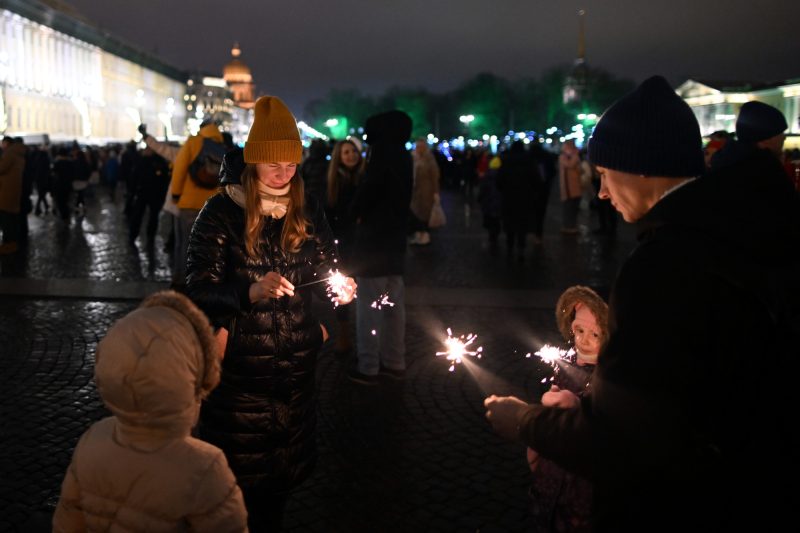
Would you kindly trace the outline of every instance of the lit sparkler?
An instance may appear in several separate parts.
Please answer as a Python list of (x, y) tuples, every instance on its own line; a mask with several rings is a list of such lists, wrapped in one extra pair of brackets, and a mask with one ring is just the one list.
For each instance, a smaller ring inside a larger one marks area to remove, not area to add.
[[(564, 350), (554, 346), (546, 344), (540, 348), (541, 349), (533, 354), (536, 355), (544, 362), (550, 365), (553, 369), (554, 375), (548, 378), (546, 377), (541, 380), (541, 383), (551, 382), (555, 380), (555, 375), (559, 373), (559, 365), (563, 362), (571, 362), (575, 355), (574, 349)], [(526, 358), (532, 357), (530, 352), (526, 354)]]
[(376, 309), (381, 310), (383, 306), (393, 307), (395, 304), (388, 299), (389, 297), (388, 293), (384, 293), (377, 300), (371, 303), (371, 307)]
[(338, 299), (347, 296), (348, 287), (347, 278), (346, 276), (337, 270), (335, 271), (329, 271), (330, 275), (328, 279), (327, 293), (334, 305), (334, 307), (338, 306)]
[(445, 341), (446, 351), (442, 352), (436, 352), (436, 356), (445, 355), (447, 360), (452, 361), (449, 371), (453, 372), (456, 364), (462, 363), (462, 359), (467, 355), (479, 358), (481, 359), (482, 347), (478, 347), (474, 350), (469, 350), (467, 347), (473, 343), (477, 339), (477, 335), (472, 334), (462, 335), (458, 337), (454, 337), (450, 328), (447, 328), (448, 337)]
[(295, 286), (296, 289), (320, 283), (327, 282), (328, 284), (326, 291), (334, 305), (334, 307), (338, 306), (338, 299), (347, 296), (349, 287), (347, 282), (348, 278), (343, 274), (337, 270), (330, 270), (328, 277)]

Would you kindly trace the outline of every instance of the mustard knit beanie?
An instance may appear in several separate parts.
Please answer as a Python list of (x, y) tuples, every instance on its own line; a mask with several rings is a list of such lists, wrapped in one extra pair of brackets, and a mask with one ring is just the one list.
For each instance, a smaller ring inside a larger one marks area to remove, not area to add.
[(246, 163), (289, 162), (300, 163), (302, 159), (302, 146), (295, 118), (284, 103), (279, 98), (272, 96), (262, 96), (256, 101), (254, 110), (255, 116), (244, 149), (244, 159)]

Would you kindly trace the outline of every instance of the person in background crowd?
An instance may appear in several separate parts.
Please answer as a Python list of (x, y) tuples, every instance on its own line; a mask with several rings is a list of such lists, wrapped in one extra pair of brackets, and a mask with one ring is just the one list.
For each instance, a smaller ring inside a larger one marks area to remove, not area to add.
[[(800, 200), (792, 191), (777, 160), (765, 150), (754, 150), (747, 158), (699, 177), (705, 172), (699, 126), (693, 112), (661, 76), (653, 76), (602, 114), (589, 142), (589, 156), (602, 176), (601, 197), (609, 198), (626, 221), (637, 223), (639, 244), (620, 269), (610, 297), (609, 340), (599, 356), (589, 395), (571, 409), (527, 404), (515, 398), (486, 398), (487, 418), (501, 435), (517, 439), (566, 469), (593, 479), (592, 525), (595, 531), (677, 530), (716, 531), (782, 531), (792, 522), (799, 502), (796, 479), (800, 459), (794, 392), (800, 357), (797, 303), (800, 299)], [(766, 380), (755, 377), (763, 365), (776, 370)], [(736, 390), (747, 391), (740, 399), (730, 396)]]
[(221, 450), (190, 435), (197, 418), (201, 402), (220, 382), (219, 349), (206, 316), (186, 297), (169, 290), (150, 295), (138, 308), (116, 322), (97, 346), (95, 379), (100, 397), (112, 415), (92, 425), (79, 440), (63, 482), (60, 496), (53, 518), (53, 532), (58, 533), (85, 531), (141, 531), (246, 532), (246, 513), (241, 492)]
[(415, 149), (413, 153), (414, 171), (414, 180), (410, 208), (410, 229), (413, 233), (413, 237), (409, 240), (409, 244), (422, 245), (430, 245), (430, 236), (428, 223), (434, 203), (439, 201), (440, 187), (440, 171), (435, 159), (425, 139), (418, 139), (415, 144)]
[(557, 172), (557, 165), (558, 155), (552, 153), (544, 149), (539, 141), (530, 143), (529, 150), (538, 169), (538, 173), (540, 178), (537, 184), (536, 200), (534, 204), (533, 223), (532, 231), (534, 244), (542, 244), (544, 224), (551, 188)]
[(507, 254), (509, 260), (513, 257), (515, 246), (518, 262), (523, 262), (528, 233), (533, 223), (537, 189), (537, 182), (540, 178), (538, 166), (526, 150), (523, 141), (515, 140), (505, 155), (498, 173), (497, 184), (503, 198), (503, 228), (506, 234)]
[(120, 178), (125, 185), (125, 201), (124, 214), (128, 216), (133, 200), (131, 188), (131, 184), (133, 169), (139, 156), (135, 141), (130, 141), (126, 146), (120, 157)]
[(71, 153), (74, 165), (74, 177), (72, 183), (72, 187), (76, 194), (75, 211), (75, 215), (79, 218), (84, 216), (86, 209), (85, 205), (86, 191), (89, 185), (89, 179), (91, 172), (91, 168), (88, 154), (81, 149), (77, 142), (73, 142)]
[[(36, 216), (48, 213), (50, 208), (46, 195), (50, 192), (52, 179), (51, 170), (51, 162), (49, 152), (45, 146), (33, 146), (30, 153), (29, 162), (33, 175), (34, 183), (37, 194), (37, 198), (34, 211)], [(44, 209), (41, 208), (44, 204)]]
[[(330, 271), (337, 268), (334, 238), (320, 205), (305, 197), (302, 178), (295, 172), (303, 151), (295, 119), (280, 98), (265, 95), (255, 102), (254, 120), (243, 151), (236, 149), (224, 155), (221, 184), (224, 190), (210, 198), (198, 216), (189, 238), (186, 292), (219, 329), (220, 343), (226, 345), (220, 386), (203, 403), (198, 431), (201, 438), (223, 449), (245, 497), (251, 532), (279, 531), (289, 492), (310, 475), (316, 461), (314, 375), (318, 352), (328, 333), (311, 312), (311, 290), (327, 300), (325, 285), (319, 283), (302, 288), (298, 286), (328, 277)], [(347, 304), (354, 296), (355, 285), (349, 278), (344, 292), (333, 296), (337, 304)]]
[(139, 233), (145, 210), (149, 211), (146, 231), (148, 251), (153, 251), (158, 228), (159, 218), (164, 201), (164, 197), (169, 188), (170, 180), (169, 166), (167, 162), (147, 146), (140, 156), (133, 170), (134, 180), (137, 188), (133, 191), (134, 200), (129, 218), (129, 230), (128, 239), (130, 244), (134, 245)]
[[(341, 260), (340, 267), (343, 272), (350, 272), (352, 268), (352, 251), (354, 246), (356, 222), (353, 212), (354, 202), (357, 189), (364, 172), (364, 161), (360, 142), (355, 138), (349, 138), (336, 144), (333, 149), (327, 177), (327, 198), (326, 215), (337, 242)], [(352, 305), (344, 305), (336, 307), (337, 329), (334, 351), (340, 357), (352, 352), (352, 342), (350, 318)]]
[(736, 123), (737, 138), (740, 143), (749, 144), (768, 151), (780, 160), (782, 157), (783, 147), (786, 137), (785, 131), (788, 127), (785, 117), (778, 109), (758, 101), (750, 101), (741, 106)]
[(53, 165), (53, 177), (51, 193), (53, 197), (55, 207), (62, 221), (68, 224), (70, 220), (71, 213), (69, 202), (73, 189), (72, 183), (75, 175), (75, 165), (73, 160), (69, 156), (69, 151), (66, 147), (62, 147), (57, 150), (55, 159)]
[(479, 183), (479, 188), (478, 201), (482, 209), (483, 221), (483, 227), (487, 230), (489, 238), (489, 250), (492, 255), (496, 254), (498, 250), (498, 243), (501, 226), (503, 203), (503, 199), (498, 188), (497, 181), (498, 173), (502, 163), (501, 157), (495, 154), (489, 162), (488, 169)]
[(301, 165), (299, 172), (304, 182), (306, 195), (315, 199), (315, 201), (321, 205), (326, 205), (327, 181), (326, 179), (329, 173), (328, 148), (327, 143), (321, 139), (314, 139), (311, 143), (308, 150), (308, 155)]
[[(366, 122), (365, 129), (369, 150), (365, 174), (357, 190), (354, 211), (357, 220), (355, 248), (353, 254), (359, 289), (357, 304), (357, 365), (349, 370), (348, 377), (354, 382), (365, 385), (377, 384), (379, 372), (388, 378), (401, 379), (405, 374), (405, 288), (403, 278), (407, 245), (406, 238), (413, 180), (413, 161), (405, 146), (411, 135), (412, 121), (405, 112), (394, 110), (371, 116)], [(371, 303), (379, 299), (386, 294), (395, 305), (381, 310), (372, 307)]]
[(570, 139), (563, 144), (559, 162), (560, 190), (562, 205), (562, 224), (561, 233), (566, 234), (578, 234), (577, 218), (583, 191), (581, 180), (581, 160), (579, 152), (575, 145), (574, 141)]
[(116, 201), (116, 191), (120, 176), (120, 168), (119, 155), (116, 150), (112, 149), (108, 151), (107, 158), (103, 165), (102, 173), (104, 177), (104, 180), (109, 190), (109, 194), (112, 201)]
[(22, 145), (25, 149), (25, 162), (22, 179), (22, 184), (20, 202), (20, 209), (18, 215), (18, 246), (24, 246), (28, 244), (29, 236), (29, 229), (28, 216), (33, 210), (33, 204), (31, 200), (35, 182), (34, 168), (32, 162), (32, 154), (36, 147), (34, 146), (25, 146), (23, 138), (16, 136), (15, 141)]
[[(172, 165), (173, 165), (179, 151), (180, 147), (170, 143), (159, 141), (147, 132), (146, 124), (140, 124), (137, 129), (142, 134), (142, 139), (146, 146)], [(164, 252), (170, 254), (174, 253), (175, 247), (175, 236), (178, 219), (180, 212), (173, 198), (170, 190), (168, 188), (162, 207), (163, 211), (167, 214), (170, 222), (168, 236), (164, 244)]]
[(24, 144), (11, 137), (6, 136), (2, 140), (2, 156), (0, 156), (0, 230), (2, 230), (2, 243), (0, 247), (0, 255), (5, 255), (17, 252), (19, 247), (19, 216), (21, 209), (22, 182), (25, 164), (25, 148)]
[(782, 113), (773, 107), (758, 101), (750, 101), (741, 106), (736, 123), (736, 129), (737, 141), (726, 143), (724, 147), (713, 155), (711, 161), (711, 170), (734, 166), (745, 160), (751, 158), (756, 151), (768, 153), (782, 163), (782, 150), (786, 135), (787, 123)]
[(718, 130), (709, 135), (709, 140), (704, 149), (704, 157), (706, 168), (711, 169), (711, 160), (715, 153), (722, 149), (727, 143), (732, 140), (731, 134), (723, 130)]
[(170, 189), (172, 197), (180, 211), (175, 228), (175, 248), (173, 258), (172, 288), (180, 289), (185, 286), (186, 260), (186, 253), (190, 231), (199, 211), (210, 197), (216, 194), (217, 190), (201, 187), (189, 176), (189, 167), (201, 152), (204, 139), (209, 139), (222, 144), (222, 136), (218, 126), (209, 118), (202, 123), (198, 134), (190, 137), (180, 149), (176, 157), (173, 165)]

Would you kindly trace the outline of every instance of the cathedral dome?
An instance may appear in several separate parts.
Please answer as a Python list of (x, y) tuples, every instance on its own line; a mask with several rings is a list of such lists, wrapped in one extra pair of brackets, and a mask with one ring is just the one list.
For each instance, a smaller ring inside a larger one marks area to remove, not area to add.
[(223, 77), (229, 84), (236, 83), (247, 83), (252, 82), (252, 74), (250, 68), (240, 60), (238, 59), (241, 54), (241, 50), (237, 42), (231, 52), (233, 59), (223, 67)]

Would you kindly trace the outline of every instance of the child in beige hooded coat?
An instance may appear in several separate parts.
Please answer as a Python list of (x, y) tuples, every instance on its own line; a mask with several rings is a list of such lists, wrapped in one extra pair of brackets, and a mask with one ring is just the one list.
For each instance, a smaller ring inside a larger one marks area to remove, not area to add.
[(95, 378), (100, 395), (113, 415), (92, 425), (78, 443), (64, 481), (53, 523), (54, 532), (125, 530), (157, 532), (179, 531), (247, 532), (247, 518), (241, 492), (221, 450), (214, 446), (191, 437), (189, 432), (197, 419), (201, 400), (219, 383), (219, 353), (208, 319), (185, 297), (170, 290), (149, 296), (140, 307), (115, 323), (97, 347)]

